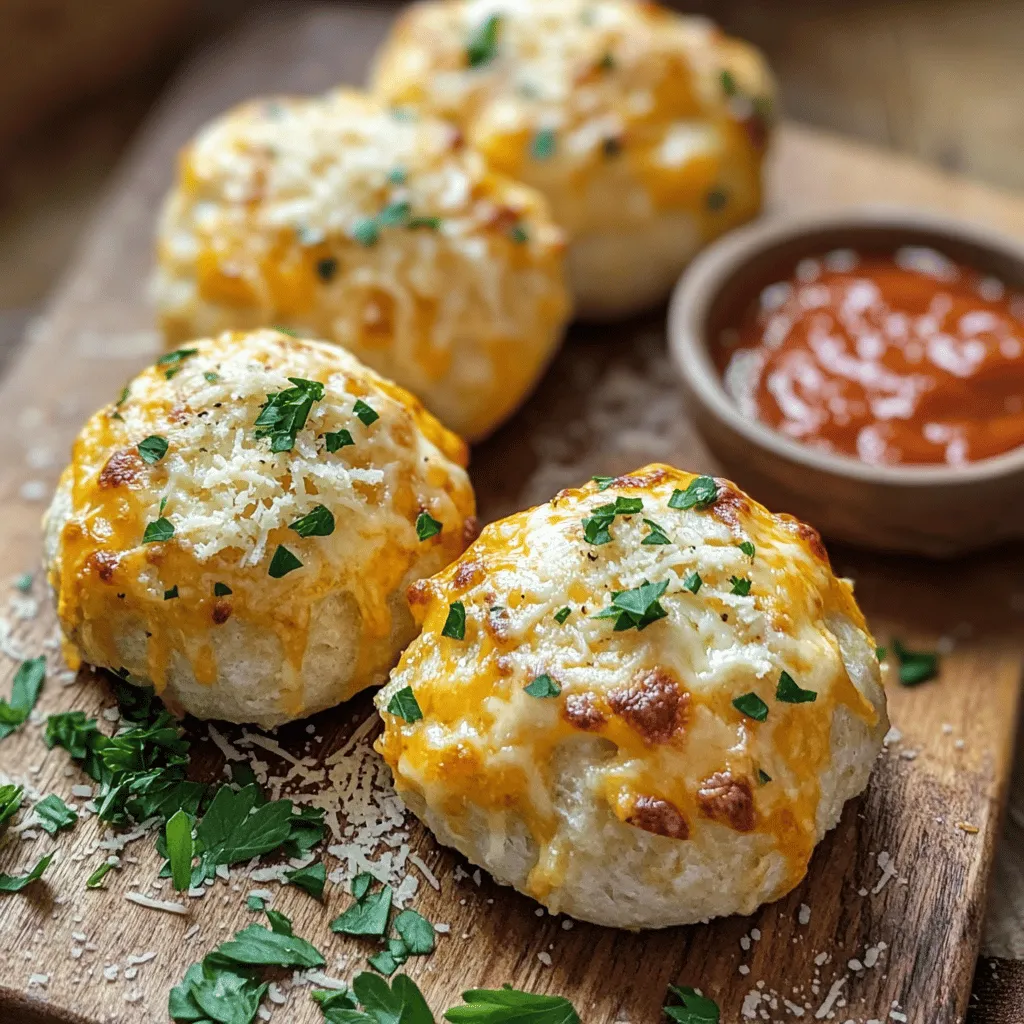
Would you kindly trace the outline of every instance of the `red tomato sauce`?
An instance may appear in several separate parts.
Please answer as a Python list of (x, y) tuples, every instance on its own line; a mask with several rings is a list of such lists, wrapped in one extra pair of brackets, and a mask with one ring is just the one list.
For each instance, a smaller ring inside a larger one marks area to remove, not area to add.
[(727, 390), (743, 412), (803, 444), (876, 464), (968, 464), (1024, 446), (1024, 297), (929, 248), (905, 247), (889, 255), (860, 255), (845, 249), (801, 261), (791, 279), (767, 287), (737, 328), (723, 331), (712, 352)]

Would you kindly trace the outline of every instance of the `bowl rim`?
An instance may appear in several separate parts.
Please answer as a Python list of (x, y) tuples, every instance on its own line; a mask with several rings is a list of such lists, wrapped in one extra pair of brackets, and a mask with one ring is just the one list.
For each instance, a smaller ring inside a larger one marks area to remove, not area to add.
[(988, 250), (1019, 263), (1024, 280), (1024, 243), (993, 229), (935, 211), (871, 203), (815, 213), (774, 215), (732, 232), (699, 253), (676, 284), (669, 303), (667, 332), (670, 354), (687, 385), (714, 415), (749, 443), (806, 468), (871, 483), (901, 488), (967, 486), (1024, 472), (1024, 446), (960, 467), (944, 465), (870, 465), (850, 456), (821, 451), (791, 439), (759, 421), (745, 417), (728, 394), (712, 361), (703, 325), (714, 298), (729, 279), (763, 251), (800, 238), (824, 232), (865, 229), (923, 231)]

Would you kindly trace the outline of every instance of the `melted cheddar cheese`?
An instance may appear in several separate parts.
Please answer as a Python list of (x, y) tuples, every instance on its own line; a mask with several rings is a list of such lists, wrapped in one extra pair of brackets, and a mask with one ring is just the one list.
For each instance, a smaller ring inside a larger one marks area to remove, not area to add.
[(177, 184), (166, 200), (158, 236), (158, 267), (154, 285), (162, 326), (170, 344), (217, 330), (279, 324), (339, 343), (381, 373), (413, 391), (448, 425), (470, 439), (486, 434), (513, 411), (537, 379), (560, 340), (569, 310), (563, 275), (564, 240), (537, 193), (492, 171), (449, 124), (399, 116), (360, 93), (341, 91), (317, 98), (285, 98), (247, 103), (208, 125), (182, 153)]
[[(622, 823), (681, 844), (701, 844), (728, 829), (753, 847), (765, 872), (774, 864), (768, 899), (781, 895), (801, 881), (817, 839), (834, 823), (821, 790), (835, 755), (837, 718), (848, 715), (878, 744), (887, 726), (874, 643), (847, 581), (834, 577), (817, 533), (789, 517), (773, 515), (726, 481), (717, 481), (717, 497), (708, 507), (672, 508), (696, 477), (657, 464), (615, 481), (602, 492), (594, 484), (560, 493), (549, 503), (488, 526), (462, 557), (438, 576), (412, 586), (409, 599), (422, 632), (405, 653), (378, 700), (386, 725), (378, 747), (392, 768), (397, 786), (463, 836), (468, 816), (512, 814), (526, 825), (538, 852), (523, 890), (543, 901), (560, 886), (571, 857), (564, 779), (556, 779), (556, 767), (577, 745), (598, 742), (604, 754), (587, 765), (582, 786), (597, 804)], [(602, 616), (615, 595), (647, 584), (667, 584), (658, 600), (664, 616), (637, 627)], [(587, 519), (619, 498), (642, 500), (642, 511), (615, 515), (604, 543), (587, 542)], [(396, 691), (410, 686), (424, 717), (411, 723), (386, 710)], [(452, 603), (465, 606), (465, 639), (442, 635)], [(789, 703), (775, 696), (784, 672), (814, 701)], [(769, 709), (764, 722), (746, 715), (733, 702), (755, 693)], [(532, 697), (524, 688), (542, 675), (559, 687), (556, 697)]]
[[(408, 629), (394, 618), (405, 585), (444, 566), (463, 550), (475, 503), (465, 471), (467, 448), (408, 395), (332, 345), (298, 340), (267, 330), (191, 343), (171, 360), (146, 370), (128, 385), (121, 400), (92, 416), (78, 437), (46, 523), (49, 572), (66, 641), (82, 659), (149, 683), (180, 707), (191, 710), (178, 685), (229, 688), (246, 682), (231, 678), (235, 647), (257, 636), (268, 642), (279, 663), (271, 674), (273, 717), (290, 719), (345, 698), (380, 679), (395, 659)], [(269, 396), (292, 387), (290, 377), (324, 384), (324, 397), (314, 402), (291, 451), (272, 452), (270, 439), (258, 437), (255, 422)], [(290, 526), (320, 506), (329, 510), (335, 522), (329, 536), (302, 536)], [(338, 641), (337, 664), (313, 679), (308, 661), (314, 636), (321, 647)], [(303, 565), (278, 579), (268, 574), (272, 557), (281, 544)], [(168, 450), (156, 461), (145, 461), (138, 444), (150, 436), (164, 439)], [(424, 511), (443, 525), (439, 535), (420, 542), (415, 523)], [(170, 539), (145, 543), (146, 526), (161, 519), (174, 529)], [(354, 443), (329, 453), (324, 434), (348, 430)], [(317, 619), (317, 610), (353, 624), (349, 635)], [(367, 426), (356, 413), (355, 402), (364, 401), (380, 418)]]

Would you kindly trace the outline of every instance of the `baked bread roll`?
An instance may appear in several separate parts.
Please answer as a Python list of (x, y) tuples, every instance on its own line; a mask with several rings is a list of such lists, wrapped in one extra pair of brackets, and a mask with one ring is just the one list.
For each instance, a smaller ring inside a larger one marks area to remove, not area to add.
[(159, 227), (157, 268), (153, 289), (162, 326), (170, 345), (225, 329), (286, 325), (303, 335), (336, 341), (379, 372), (415, 393), (446, 425), (472, 441), (486, 435), (513, 412), (536, 383), (561, 340), (569, 309), (564, 273), (564, 241), (539, 194), (490, 171), (450, 125), (395, 113), (357, 92), (341, 91), (319, 98), (266, 100), (244, 104), (204, 128), (183, 154), (177, 183), (166, 201)]
[(97, 412), (81, 431), (44, 522), (46, 565), (70, 656), (152, 685), (173, 711), (270, 727), (330, 707), (383, 679), (416, 631), (404, 598), (407, 585), (440, 570), (462, 551), (475, 531), (473, 494), (465, 470), (466, 448), (402, 389), (376, 375), (336, 346), (264, 330), (190, 343), (133, 379), (117, 402)]
[(726, 36), (704, 19), (682, 17), (657, 5), (626, 0), (433, 0), (413, 6), (401, 17), (379, 55), (371, 83), (375, 91), (391, 104), (418, 108), (455, 121), (494, 167), (544, 192), (556, 220), (570, 234), (569, 273), (579, 315), (589, 318), (615, 317), (640, 310), (664, 298), (685, 265), (706, 242), (757, 214), (761, 200), (761, 168), (774, 88), (759, 52)]
[(773, 515), (729, 483), (654, 464), (627, 477), (560, 493), (549, 503), (490, 525), (455, 564), (410, 588), (410, 600), (421, 631), (376, 699), (385, 727), (377, 746), (391, 767), (400, 796), (443, 842), (556, 913), (622, 928), (659, 928), (745, 912), (787, 893), (804, 877), (815, 844), (838, 822), (844, 803), (864, 789), (888, 725), (876, 648), (847, 581), (834, 577), (817, 533), (788, 516)]

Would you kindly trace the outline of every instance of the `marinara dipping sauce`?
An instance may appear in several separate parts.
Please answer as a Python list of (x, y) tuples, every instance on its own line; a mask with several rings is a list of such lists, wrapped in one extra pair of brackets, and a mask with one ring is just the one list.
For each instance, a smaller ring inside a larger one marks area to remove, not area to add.
[(931, 248), (906, 247), (889, 254), (861, 254), (842, 249), (799, 262), (791, 279), (765, 288), (738, 328), (724, 331), (712, 351), (726, 387), (742, 412), (809, 446), (857, 458), (874, 465), (968, 464), (1024, 446), (1024, 297), (1008, 292), (1001, 282), (956, 263)]

